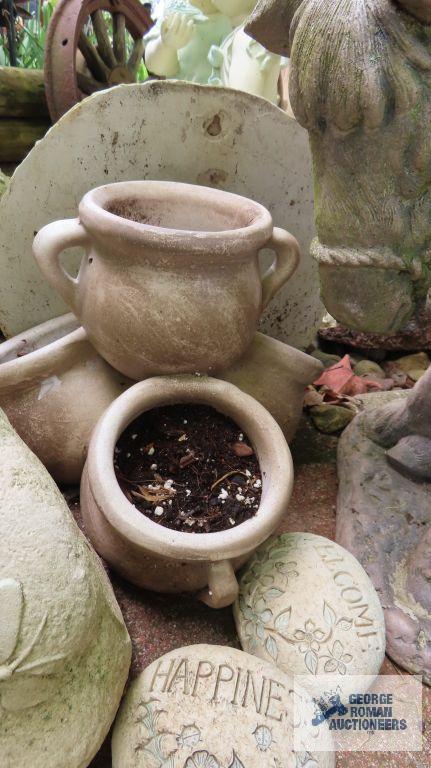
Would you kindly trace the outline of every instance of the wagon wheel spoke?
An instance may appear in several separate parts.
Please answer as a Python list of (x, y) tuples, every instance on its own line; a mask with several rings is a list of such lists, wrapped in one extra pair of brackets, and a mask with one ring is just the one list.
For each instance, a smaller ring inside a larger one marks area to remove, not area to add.
[(84, 74), (80, 72), (77, 72), (77, 81), (79, 89), (86, 95), (90, 95), (98, 91), (106, 89), (107, 84), (99, 82), (92, 77)]
[(78, 47), (85, 59), (87, 65), (90, 71), (96, 80), (106, 83), (108, 82), (110, 71), (100, 56), (96, 48), (95, 47), (82, 31), (81, 32), (78, 43)]
[(115, 67), (117, 63), (111, 46), (111, 42), (102, 10), (99, 9), (93, 12), (91, 16), (93, 27), (97, 40), (99, 53), (106, 65), (111, 69)]
[(126, 50), (125, 33), (126, 29), (125, 20), (125, 16), (121, 13), (113, 13), (113, 34), (114, 54), (116, 59), (119, 64), (126, 64)]
[(133, 48), (130, 57), (128, 61), (128, 66), (132, 71), (135, 75), (137, 71), (144, 52), (144, 42), (142, 37), (134, 42)]

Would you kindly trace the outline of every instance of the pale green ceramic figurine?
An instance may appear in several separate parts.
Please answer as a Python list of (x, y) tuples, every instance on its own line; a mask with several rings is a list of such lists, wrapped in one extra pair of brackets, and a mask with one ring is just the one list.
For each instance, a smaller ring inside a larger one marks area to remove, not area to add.
[(278, 80), (283, 60), (280, 56), (268, 53), (260, 44), (255, 42), (244, 32), (243, 23), (255, 5), (255, 0), (194, 0), (193, 4), (184, 0), (165, 0), (156, 9), (156, 23), (146, 37), (145, 62), (150, 73), (162, 77), (180, 79), (197, 83), (229, 86), (265, 97), (274, 102), (278, 99)]

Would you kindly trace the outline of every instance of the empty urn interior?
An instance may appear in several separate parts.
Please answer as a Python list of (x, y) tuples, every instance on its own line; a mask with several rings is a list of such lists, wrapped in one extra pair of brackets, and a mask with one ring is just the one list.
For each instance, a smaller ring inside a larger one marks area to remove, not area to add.
[(79, 322), (72, 314), (64, 316), (61, 320), (56, 322), (48, 321), (35, 328), (28, 331), (24, 332), (0, 345), (0, 365), (19, 359), (46, 347), (56, 341), (64, 337), (75, 330), (79, 327)]
[(149, 196), (118, 199), (110, 202), (105, 207), (106, 211), (116, 216), (141, 224), (167, 229), (186, 231), (211, 232), (220, 232), (244, 228), (249, 226), (256, 219), (256, 212), (251, 206), (232, 203), (228, 204), (196, 194), (192, 199), (173, 199)]

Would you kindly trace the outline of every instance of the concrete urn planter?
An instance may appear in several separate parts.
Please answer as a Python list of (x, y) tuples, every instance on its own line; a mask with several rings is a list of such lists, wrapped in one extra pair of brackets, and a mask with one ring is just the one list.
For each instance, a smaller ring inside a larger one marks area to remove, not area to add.
[(313, 730), (304, 743), (298, 725), (312, 721), (314, 706), (306, 692), (294, 683), (293, 676), (283, 673), (272, 665), (234, 648), (203, 644), (179, 648), (157, 659), (134, 680), (124, 699), (114, 728), (112, 746), (113, 768), (147, 768), (151, 766), (177, 768), (331, 768), (336, 764), (332, 741), (326, 722)]
[[(42, 272), (77, 315), (98, 352), (118, 370), (134, 379), (160, 374), (212, 372), (227, 368), (246, 351), (256, 330), (262, 311), (295, 270), (300, 256), (297, 241), (283, 229), (274, 228), (270, 213), (262, 205), (241, 196), (215, 189), (173, 182), (137, 181), (112, 184), (92, 190), (83, 197), (79, 207), (79, 219), (54, 222), (41, 229), (34, 241), (34, 253)], [(81, 245), (86, 250), (77, 279), (72, 279), (58, 263), (62, 250)], [(276, 251), (275, 262), (262, 279), (259, 268), (258, 252), (266, 247)]]
[[(255, 400), (231, 384), (209, 378), (183, 376), (152, 378), (131, 387), (112, 404), (101, 418), (92, 436), (81, 486), (81, 508), (87, 531), (97, 551), (123, 576), (138, 586), (159, 592), (201, 591), (200, 598), (212, 607), (219, 608), (231, 604), (239, 593), (235, 572), (251, 554), (277, 527), (286, 511), (293, 484), (293, 470), (290, 452), (281, 430), (268, 412)], [(142, 514), (126, 498), (116, 479), (113, 460), (115, 446), (124, 429), (139, 415), (154, 408), (176, 403), (197, 403), (210, 406), (234, 420), (248, 436), (255, 450), (262, 474), (262, 494), (260, 506), (255, 516), (233, 529), (219, 532), (198, 534), (179, 532), (162, 527)]]
[(99, 560), (77, 527), (59, 490), (41, 463), (16, 434), (4, 414), (0, 410), (0, 442), (2, 457), (0, 472), (0, 753), (2, 768), (86, 768), (102, 744), (116, 713), (128, 675), (131, 655), (130, 640), (111, 587)]
[(92, 430), (103, 411), (131, 382), (109, 366), (98, 354), (89, 342), (83, 329), (79, 327), (75, 316), (69, 314), (46, 322), (1, 344), (0, 349), (0, 405), (21, 437), (48, 469), (58, 483), (79, 483)]

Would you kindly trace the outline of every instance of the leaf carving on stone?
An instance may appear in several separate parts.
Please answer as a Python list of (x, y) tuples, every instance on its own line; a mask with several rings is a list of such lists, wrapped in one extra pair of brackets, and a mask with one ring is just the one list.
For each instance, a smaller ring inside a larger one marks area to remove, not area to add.
[(328, 604), (326, 600), (324, 601), (323, 612), (323, 617), (327, 625), (332, 626), (336, 624), (336, 616), (335, 612), (332, 607)]
[(14, 651), (18, 641), (22, 618), (23, 608), (23, 595), (21, 583), (13, 579), (5, 579), (0, 582), (0, 664), (4, 664), (10, 658)]
[(276, 661), (278, 657), (278, 648), (277, 643), (275, 639), (272, 635), (269, 635), (266, 640), (265, 645), (266, 649), (268, 653), (274, 661)]
[(229, 766), (229, 768), (245, 768), (244, 764), (242, 762), (239, 758), (235, 751), (233, 751), (233, 754), (232, 761)]
[[(40, 640), (46, 625), (48, 617), (46, 612), (42, 618), (30, 642), (14, 657), (14, 654), (19, 643), (24, 610), (24, 594), (22, 584), (14, 579), (2, 579), (0, 583), (0, 706), (7, 711), (18, 711), (35, 706), (51, 697), (57, 689), (57, 684), (52, 675), (52, 668), (55, 663), (64, 658), (65, 654), (56, 654), (44, 657), (40, 657), (32, 661), (28, 660)], [(25, 675), (22, 679), (16, 680), (17, 675)]]
[(288, 609), (278, 614), (275, 620), (274, 625), (278, 632), (283, 635), (287, 631), (289, 627), (291, 616), (291, 612), (292, 610), (290, 606)]
[(310, 649), (305, 655), (305, 665), (307, 669), (311, 674), (316, 675), (318, 667), (318, 657), (316, 652)]

